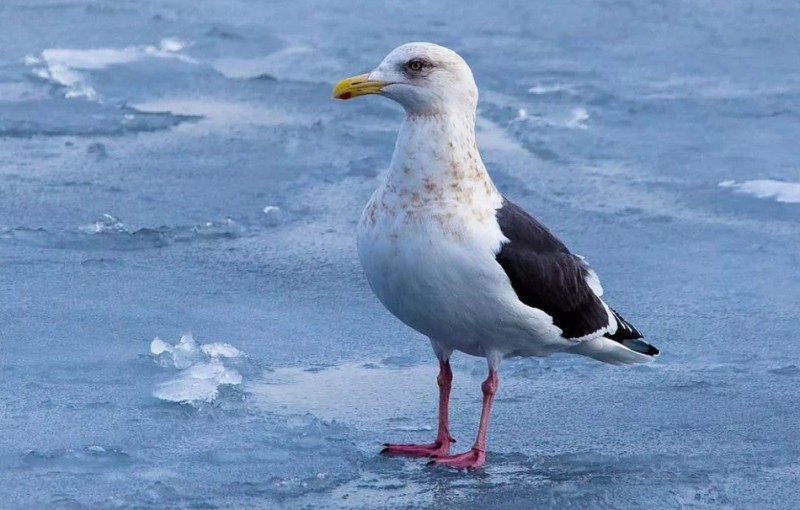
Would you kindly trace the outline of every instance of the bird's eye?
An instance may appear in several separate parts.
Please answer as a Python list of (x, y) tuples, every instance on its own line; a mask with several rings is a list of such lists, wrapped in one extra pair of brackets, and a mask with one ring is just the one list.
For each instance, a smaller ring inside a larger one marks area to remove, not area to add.
[(421, 71), (424, 66), (424, 64), (421, 60), (415, 59), (414, 60), (410, 60), (407, 64), (407, 68), (411, 71), (412, 71), (416, 72)]

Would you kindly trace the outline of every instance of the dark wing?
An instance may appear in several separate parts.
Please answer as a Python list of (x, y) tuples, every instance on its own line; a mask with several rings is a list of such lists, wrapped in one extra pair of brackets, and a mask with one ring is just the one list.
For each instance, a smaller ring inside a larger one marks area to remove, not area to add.
[[(553, 318), (553, 323), (563, 331), (562, 337), (574, 339), (590, 335), (609, 326), (609, 316), (600, 299), (587, 282), (587, 278), (591, 278), (591, 269), (581, 258), (573, 254), (541, 223), (512, 202), (505, 199), (503, 205), (497, 212), (497, 220), (504, 236), (509, 240), (496, 255), (496, 259), (508, 276), (512, 286), (519, 299), (528, 306), (542, 310)], [(619, 324), (628, 324), (621, 320)], [(630, 327), (637, 334), (636, 330)]]

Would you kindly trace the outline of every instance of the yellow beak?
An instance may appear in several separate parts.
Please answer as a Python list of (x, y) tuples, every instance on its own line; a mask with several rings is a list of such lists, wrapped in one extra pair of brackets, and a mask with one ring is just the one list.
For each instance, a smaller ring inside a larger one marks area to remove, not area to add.
[(369, 74), (361, 74), (340, 81), (334, 88), (332, 92), (333, 98), (344, 100), (363, 95), (374, 94), (379, 94), (383, 88), (390, 83), (383, 81), (369, 81)]

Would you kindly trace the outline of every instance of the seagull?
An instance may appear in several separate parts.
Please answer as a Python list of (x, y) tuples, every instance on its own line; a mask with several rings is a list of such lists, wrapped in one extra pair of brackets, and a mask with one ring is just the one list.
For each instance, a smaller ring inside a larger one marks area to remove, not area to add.
[[(399, 320), (428, 338), (439, 363), (439, 411), (437, 436), (431, 444), (386, 444), (382, 454), (430, 457), (429, 464), (471, 469), (479, 468), (485, 464), (488, 423), (499, 382), (498, 369), (503, 359), (511, 357), (547, 356), (559, 352), (578, 354), (612, 364), (650, 363), (660, 351), (644, 340), (641, 333), (604, 302), (600, 280), (583, 257), (573, 254), (549, 229), (498, 191), (484, 166), (476, 144), (475, 127), (478, 92), (470, 67), (455, 51), (432, 43), (409, 43), (392, 50), (372, 72), (341, 80), (332, 91), (333, 98), (345, 100), (365, 95), (381, 95), (399, 103), (406, 110), (390, 164), (360, 218), (357, 233), (358, 254), (369, 285), (382, 304)], [(453, 376), (449, 359), (455, 350), (487, 359), (488, 376), (482, 385), (483, 402), (477, 437), (470, 451), (450, 456), (449, 401)]]

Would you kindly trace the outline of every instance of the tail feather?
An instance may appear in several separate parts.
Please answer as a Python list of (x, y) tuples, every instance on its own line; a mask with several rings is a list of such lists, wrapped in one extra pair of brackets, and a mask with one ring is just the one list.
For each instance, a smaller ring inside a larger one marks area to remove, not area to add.
[(656, 355), (649, 355), (629, 348), (621, 343), (606, 337), (599, 337), (594, 339), (582, 342), (569, 349), (571, 353), (582, 355), (610, 364), (617, 365), (638, 364), (651, 362), (655, 359)]

